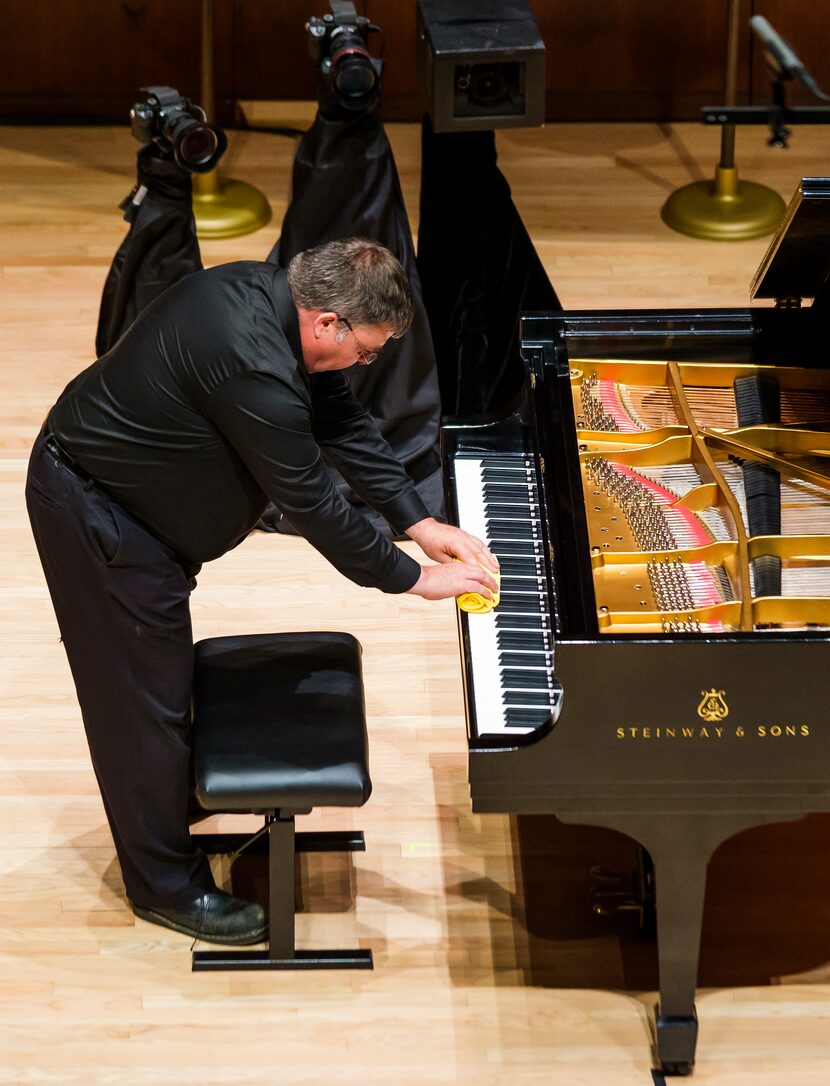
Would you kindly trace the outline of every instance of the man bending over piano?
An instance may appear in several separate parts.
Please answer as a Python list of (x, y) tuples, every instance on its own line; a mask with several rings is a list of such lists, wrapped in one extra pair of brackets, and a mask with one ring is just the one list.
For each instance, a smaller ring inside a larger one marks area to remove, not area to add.
[[(353, 237), (299, 253), (285, 271), (267, 263), (242, 261), (195, 273), (173, 286), (147, 308), (112, 349), (70, 383), (52, 409), (32, 453), (26, 492), (31, 523), (78, 694), (90, 749), (130, 903), (137, 916), (215, 942), (242, 944), (262, 940), (266, 921), (261, 907), (216, 890), (206, 857), (194, 846), (188, 827), (191, 699), (194, 654), (188, 598), (201, 565), (240, 544), (272, 500), (296, 529), (344, 575), (359, 585), (438, 600), (476, 591), (490, 597), (497, 585), (484, 567), (498, 564), (480, 539), (430, 518), (410, 479), (354, 395), (343, 369), (373, 363), (389, 337), (402, 337), (413, 319), (412, 299), (405, 273), (392, 254), (375, 242)], [(328, 460), (363, 499), (439, 564), (420, 565), (387, 539), (339, 494), (325, 469)]]

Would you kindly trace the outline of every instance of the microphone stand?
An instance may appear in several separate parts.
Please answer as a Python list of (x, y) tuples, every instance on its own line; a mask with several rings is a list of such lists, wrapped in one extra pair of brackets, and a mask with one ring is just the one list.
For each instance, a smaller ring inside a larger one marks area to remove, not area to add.
[[(714, 180), (694, 182), (678, 189), (668, 198), (661, 211), (662, 220), (671, 228), (686, 235), (711, 240), (745, 240), (760, 237), (773, 232), (784, 217), (785, 203), (778, 193), (764, 185), (739, 180), (735, 157), (735, 125), (724, 118), (714, 123), (722, 123), (720, 162), (716, 168)], [(741, 0), (730, 0), (725, 91), (726, 111), (736, 106)]]
[[(218, 239), (240, 236), (254, 231), (269, 223), (271, 216), (271, 208), (264, 194), (252, 185), (238, 180), (221, 177), (217, 168), (207, 173), (195, 174), (193, 178), (193, 208), (198, 238), (203, 239)], [(214, 51), (214, 13), (213, 0), (202, 0), (201, 72), (201, 104), (209, 120), (213, 120), (215, 112), (213, 71)]]

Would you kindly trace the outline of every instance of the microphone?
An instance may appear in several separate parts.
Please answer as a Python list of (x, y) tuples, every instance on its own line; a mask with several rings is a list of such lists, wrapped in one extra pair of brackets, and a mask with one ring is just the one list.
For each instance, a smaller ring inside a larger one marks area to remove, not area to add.
[(821, 91), (813, 77), (789, 44), (778, 34), (765, 17), (757, 15), (750, 18), (750, 25), (762, 43), (768, 65), (778, 79), (797, 79), (809, 90), (818, 97), (827, 100), (827, 96)]
[(768, 61), (784, 78), (801, 78), (805, 70), (804, 65), (787, 42), (778, 34), (765, 17), (757, 15), (750, 18), (750, 25), (761, 41)]

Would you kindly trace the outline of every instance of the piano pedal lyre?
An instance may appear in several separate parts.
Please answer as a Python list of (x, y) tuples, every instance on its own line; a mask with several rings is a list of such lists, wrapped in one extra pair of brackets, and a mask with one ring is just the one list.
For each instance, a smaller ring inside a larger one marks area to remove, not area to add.
[(596, 916), (609, 917), (624, 912), (636, 912), (640, 934), (647, 938), (654, 938), (656, 934), (656, 906), (653, 865), (647, 850), (638, 846), (636, 866), (633, 871), (617, 872), (598, 866), (590, 869), (592, 881), (590, 892), (594, 900), (592, 911)]

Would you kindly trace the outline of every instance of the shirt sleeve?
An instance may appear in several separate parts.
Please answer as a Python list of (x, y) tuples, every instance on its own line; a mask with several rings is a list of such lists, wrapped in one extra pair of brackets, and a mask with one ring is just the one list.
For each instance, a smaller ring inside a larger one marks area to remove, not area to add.
[(343, 574), (357, 584), (393, 593), (407, 591), (420, 577), (420, 565), (377, 531), (370, 521), (351, 507), (333, 486), (311, 427), (311, 414), (308, 402), (291, 386), (263, 372), (249, 372), (226, 379), (212, 392), (205, 407), (208, 415), (262, 489), (300, 534)]
[(381, 434), (373, 417), (358, 401), (345, 374), (341, 370), (314, 374), (311, 379), (312, 397), (312, 431), (325, 457), (335, 467), (358, 495), (385, 518), (396, 532), (401, 533), (430, 514), (417, 492), (412, 480)]

